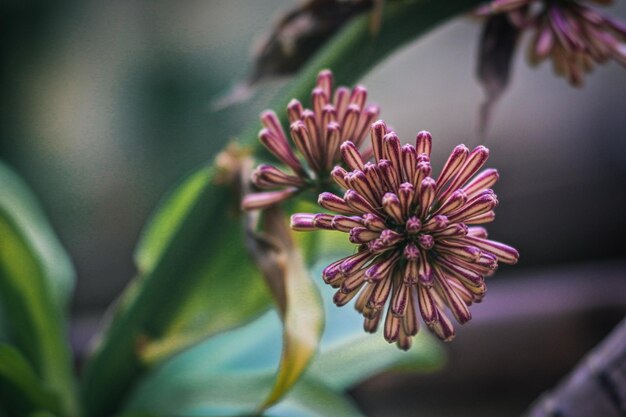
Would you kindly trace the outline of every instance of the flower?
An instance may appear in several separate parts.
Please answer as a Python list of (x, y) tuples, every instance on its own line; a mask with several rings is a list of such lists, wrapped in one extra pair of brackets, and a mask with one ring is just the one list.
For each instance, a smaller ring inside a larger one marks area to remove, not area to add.
[(430, 153), (432, 144), (431, 134), (424, 131), (418, 133), (415, 146), (408, 144), (402, 146), (396, 134), (388, 129), (383, 121), (378, 121), (370, 128), (375, 162), (367, 162), (351, 142), (345, 142), (341, 147), (342, 158), (351, 171), (336, 167), (331, 176), (346, 193), (341, 197), (325, 191), (319, 195), (319, 205), (333, 213), (298, 213), (291, 216), (291, 228), (298, 231), (333, 230), (348, 233), (350, 241), (358, 246), (356, 253), (331, 263), (323, 271), (323, 281), (338, 289), (333, 300), (340, 307), (357, 296), (355, 306), (365, 317), (364, 327), (367, 332), (376, 332), (384, 307), (388, 304), (383, 333), (386, 340), (406, 350), (411, 346), (411, 339), (418, 331), (418, 312), (428, 327), (444, 341), (453, 340), (455, 330), (445, 311), (446, 306), (459, 323), (465, 323), (472, 318), (468, 306), (483, 299), (486, 289), (484, 278), (494, 272), (499, 262), (515, 264), (519, 255), (514, 248), (487, 238), (487, 231), (479, 225), (492, 221), (498, 201), (490, 187), (498, 180), (496, 169), (488, 169), (477, 174), (488, 158), (488, 149), (480, 145), (471, 152), (463, 145), (456, 146), (436, 180), (431, 175)]
[(312, 91), (313, 110), (305, 109), (299, 101), (294, 98), (289, 104), (287, 110), (290, 127), (290, 135), (297, 150), (292, 149), (277, 115), (271, 110), (261, 113), (261, 120), (264, 127), (259, 133), (260, 140), (269, 151), (289, 168), (291, 174), (269, 164), (259, 165), (252, 174), (252, 181), (258, 188), (270, 190), (248, 194), (241, 204), (247, 210), (267, 207), (287, 199), (305, 189), (319, 187), (330, 180), (328, 174), (333, 166), (340, 161), (339, 145), (345, 141), (351, 141), (357, 148), (362, 143), (370, 125), (379, 116), (379, 108), (375, 105), (366, 105), (367, 89), (359, 84), (352, 90), (345, 87), (339, 87), (333, 92), (333, 78), (331, 70), (322, 70), (318, 76), (316, 86)]
[[(573, 85), (578, 86), (582, 84), (584, 73), (591, 71), (595, 63), (602, 64), (611, 58), (626, 66), (626, 25), (618, 20), (604, 15), (590, 7), (582, 1), (574, 0), (494, 0), (479, 10), (479, 14), (488, 15), (506, 13), (511, 23), (520, 29), (534, 29), (534, 37), (529, 46), (528, 56), (531, 64), (537, 64), (550, 56), (552, 60), (555, 72), (564, 77)], [(612, 0), (589, 0), (594, 3), (603, 4), (612, 3)]]

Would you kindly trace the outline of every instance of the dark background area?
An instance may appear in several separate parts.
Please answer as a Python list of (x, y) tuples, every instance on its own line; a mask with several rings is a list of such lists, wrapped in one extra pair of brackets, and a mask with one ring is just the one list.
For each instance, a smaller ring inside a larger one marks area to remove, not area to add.
[[(531, 70), (523, 59), (527, 38), (515, 58), (513, 83), (500, 102), (484, 141), (477, 135), (478, 109), (484, 96), (474, 76), (480, 21), (465, 16), (437, 29), (378, 66), (361, 82), (369, 88), (370, 99), (382, 105), (382, 117), (396, 129), (403, 141), (412, 141), (419, 130), (430, 130), (434, 137), (433, 166), (440, 166), (456, 143), (485, 144), (491, 149), (490, 166), (499, 168), (497, 221), (489, 226), (490, 236), (519, 248), (522, 257), (516, 267), (503, 267), (494, 278), (486, 302), (474, 309), (475, 318), (450, 347), (450, 362), (445, 372), (427, 377), (389, 375), (373, 379), (351, 392), (369, 415), (495, 415), (517, 415), (542, 391), (553, 385), (582, 355), (609, 331), (626, 312), (626, 265), (624, 253), (626, 186), (626, 70), (613, 62), (597, 69), (578, 90), (553, 75), (548, 63)], [(73, 312), (77, 347), (82, 350), (98, 319), (135, 273), (131, 255), (142, 228), (162, 196), (195, 167), (212, 159), (225, 143), (256, 118), (268, 97), (282, 81), (264, 83), (250, 102), (214, 112), (210, 104), (244, 78), (250, 67), (250, 47), (276, 18), (278, 10), (295, 2), (284, 0), (235, 0), (171, 2), (122, 1), (40, 2), (11, 0), (0, 3), (0, 156), (23, 175), (39, 197), (53, 225), (73, 259), (78, 276)], [(626, 5), (622, 2), (606, 11), (626, 20)]]

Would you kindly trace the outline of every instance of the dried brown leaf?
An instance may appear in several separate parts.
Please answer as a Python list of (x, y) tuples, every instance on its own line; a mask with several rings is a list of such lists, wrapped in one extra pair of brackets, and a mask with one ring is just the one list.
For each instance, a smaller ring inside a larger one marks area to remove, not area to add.
[[(283, 350), (273, 388), (259, 407), (259, 411), (266, 409), (280, 400), (300, 378), (317, 350), (323, 327), (323, 307), (318, 289), (309, 276), (303, 257), (295, 243), (285, 215), (277, 205), (261, 211), (247, 212), (246, 237), (247, 247), (263, 275), (274, 298), (283, 323)], [(244, 169), (242, 178), (250, 178)]]
[(477, 75), (486, 95), (485, 101), (481, 106), (479, 118), (479, 130), (482, 135), (486, 130), (495, 104), (507, 87), (510, 80), (512, 59), (520, 33), (519, 29), (512, 24), (506, 15), (496, 15), (488, 18), (484, 25), (480, 40)]
[(255, 51), (255, 67), (250, 79), (250, 84), (256, 83), (260, 80), (271, 77), (291, 74), (295, 72), (334, 34), (351, 18), (363, 12), (372, 8), (373, 0), (309, 0), (284, 14), (267, 37)]

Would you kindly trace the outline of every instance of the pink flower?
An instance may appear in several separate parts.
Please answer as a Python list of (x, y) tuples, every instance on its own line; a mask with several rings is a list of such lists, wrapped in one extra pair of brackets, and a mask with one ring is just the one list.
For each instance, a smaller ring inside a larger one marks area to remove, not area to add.
[[(333, 213), (299, 213), (291, 216), (291, 228), (300, 231), (323, 229), (347, 233), (350, 241), (358, 246), (356, 253), (328, 265), (323, 272), (323, 281), (338, 289), (333, 300), (340, 307), (356, 297), (355, 308), (365, 316), (364, 326), (366, 331), (373, 333), (384, 315), (384, 336), (387, 341), (396, 343), (401, 349), (408, 349), (419, 327), (418, 315), (442, 340), (450, 341), (456, 333), (446, 311), (446, 307), (460, 324), (471, 319), (469, 305), (482, 300), (486, 290), (484, 278), (494, 272), (499, 262), (515, 264), (519, 254), (514, 248), (487, 238), (487, 231), (479, 225), (493, 221), (498, 200), (491, 188), (498, 178), (497, 170), (488, 169), (478, 173), (488, 158), (488, 149), (480, 146), (471, 151), (462, 144), (455, 148), (436, 180), (431, 175), (430, 155), (432, 142), (431, 135), (425, 131), (418, 133), (415, 146), (409, 144), (402, 146), (396, 134), (388, 130), (383, 120), (372, 124), (371, 134), (374, 162), (367, 162), (351, 141), (340, 145), (343, 160), (349, 171), (337, 166), (331, 176), (346, 193), (341, 197), (325, 191), (319, 195), (319, 205)], [(386, 305), (387, 314), (381, 314)]]
[(365, 87), (359, 85), (351, 90), (345, 87), (339, 87), (333, 92), (333, 77), (331, 71), (325, 69), (319, 73), (316, 86), (312, 92), (312, 110), (303, 108), (302, 104), (295, 99), (290, 102), (287, 109), (290, 126), (290, 135), (295, 149), (288, 139), (276, 114), (272, 111), (266, 111), (260, 116), (264, 127), (259, 133), (260, 140), (267, 149), (287, 167), (287, 172), (271, 165), (264, 164), (257, 167), (252, 175), (252, 181), (258, 188), (271, 191), (254, 192), (246, 196), (241, 205), (247, 210), (267, 207), (285, 200), (303, 190), (319, 187), (329, 180), (329, 171), (340, 159), (340, 144), (350, 140), (357, 148), (363, 141), (371, 123), (379, 116), (379, 108), (375, 105), (366, 105), (367, 91)]

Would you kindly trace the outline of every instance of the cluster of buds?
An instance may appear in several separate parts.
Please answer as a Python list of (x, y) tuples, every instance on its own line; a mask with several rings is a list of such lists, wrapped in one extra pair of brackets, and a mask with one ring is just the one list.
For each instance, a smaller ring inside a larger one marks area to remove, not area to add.
[[(574, 0), (494, 0), (479, 10), (479, 14), (488, 15), (506, 13), (511, 23), (519, 29), (531, 29), (535, 32), (533, 40), (529, 46), (529, 59), (531, 63), (536, 64), (549, 57), (552, 61), (557, 74), (565, 77), (572, 84), (577, 86), (582, 84), (584, 74), (592, 70), (595, 63), (603, 63), (612, 58), (626, 66), (626, 24), (602, 14), (580, 1)], [(599, 4), (611, 3), (611, 0), (589, 0)]]
[(478, 173), (488, 158), (488, 149), (480, 145), (471, 152), (462, 144), (454, 149), (437, 179), (433, 179), (430, 158), (432, 139), (428, 132), (419, 132), (415, 143), (402, 146), (396, 134), (388, 129), (383, 121), (378, 121), (370, 127), (374, 161), (370, 162), (360, 153), (356, 144), (348, 141), (340, 146), (343, 161), (349, 170), (337, 166), (331, 172), (332, 178), (345, 193), (342, 197), (325, 191), (319, 195), (319, 205), (333, 213), (301, 213), (292, 215), (291, 226), (296, 231), (333, 230), (348, 233), (350, 241), (358, 246), (356, 252), (327, 266), (323, 272), (324, 282), (338, 289), (333, 300), (340, 307), (356, 297), (355, 307), (365, 317), (364, 329), (373, 333), (384, 315), (384, 336), (387, 341), (396, 343), (402, 349), (408, 349), (419, 328), (418, 315), (440, 339), (450, 341), (456, 332), (446, 313), (446, 307), (460, 324), (471, 319), (469, 305), (481, 301), (486, 291), (484, 277), (492, 274), (499, 262), (515, 264), (519, 254), (514, 248), (487, 238), (487, 231), (479, 225), (492, 221), (498, 201), (491, 188), (498, 179), (497, 170), (488, 169)]
[(267, 149), (287, 167), (290, 173), (271, 165), (265, 164), (258, 166), (252, 174), (252, 181), (259, 189), (266, 190), (249, 194), (243, 199), (242, 206), (247, 210), (264, 208), (288, 199), (303, 190), (321, 187), (328, 179), (328, 173), (340, 158), (340, 145), (345, 141), (350, 141), (358, 147), (367, 135), (370, 125), (379, 116), (379, 108), (375, 105), (366, 105), (367, 91), (365, 87), (359, 85), (353, 89), (338, 87), (333, 93), (333, 75), (328, 69), (318, 74), (316, 86), (312, 92), (312, 109), (305, 109), (299, 101), (295, 99), (290, 102), (287, 109), (290, 126), (290, 134), (295, 150), (290, 143), (276, 114), (269, 110), (262, 113), (261, 120), (264, 127), (259, 134), (260, 140)]

